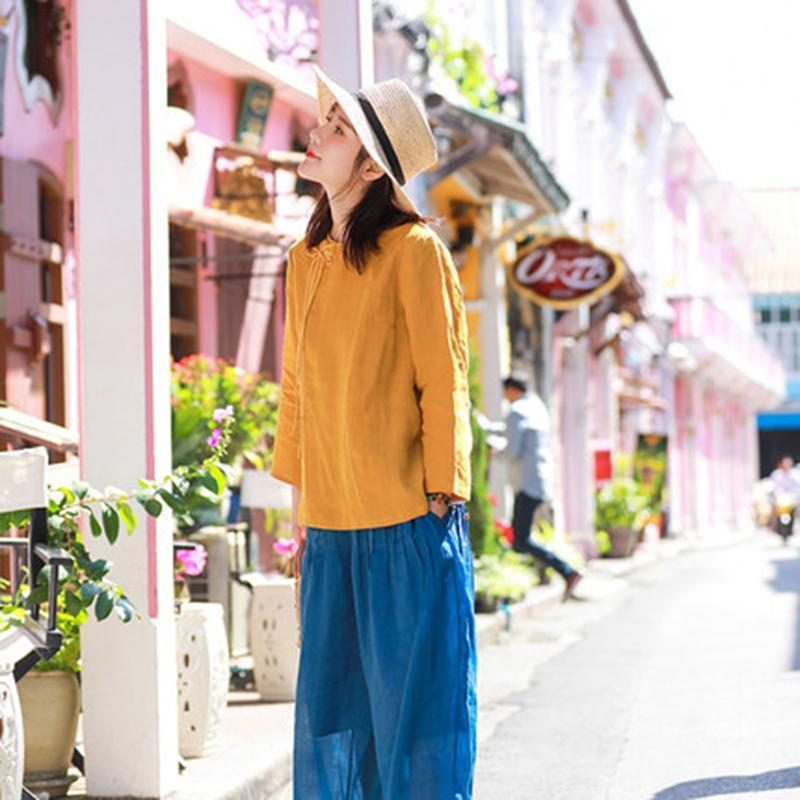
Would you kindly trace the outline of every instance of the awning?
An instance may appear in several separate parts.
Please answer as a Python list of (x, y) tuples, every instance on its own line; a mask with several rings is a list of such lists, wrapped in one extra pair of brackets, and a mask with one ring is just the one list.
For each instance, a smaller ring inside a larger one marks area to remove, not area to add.
[(170, 209), (169, 219), (172, 224), (190, 228), (209, 231), (217, 235), (245, 243), (252, 246), (270, 246), (287, 249), (295, 239), (279, 229), (276, 225), (229, 213), (219, 209), (202, 207), (191, 209)]
[(603, 319), (611, 313), (627, 312), (637, 321), (644, 320), (643, 302), (645, 294), (644, 288), (626, 263), (623, 277), (619, 284), (609, 293), (603, 297), (591, 307), (591, 320), (593, 324)]
[(774, 412), (765, 412), (757, 414), (757, 426), (759, 430), (800, 430), (800, 408), (795, 407), (784, 410), (778, 410)]
[(485, 195), (498, 195), (527, 204), (544, 213), (559, 213), (569, 205), (569, 197), (549, 169), (530, 140), (523, 126), (488, 112), (455, 104), (436, 94), (430, 94), (424, 99), (430, 122), (438, 139), (449, 143), (449, 148), (429, 175), (431, 181), (436, 184), (457, 170), (465, 170), (477, 181)]

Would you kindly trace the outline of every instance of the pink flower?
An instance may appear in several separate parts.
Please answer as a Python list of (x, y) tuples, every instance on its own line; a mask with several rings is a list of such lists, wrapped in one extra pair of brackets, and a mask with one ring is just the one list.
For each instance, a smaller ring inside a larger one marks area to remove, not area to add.
[(212, 418), (215, 423), (221, 423), (225, 420), (234, 417), (234, 411), (233, 406), (229, 404), (224, 408), (216, 408), (212, 414)]
[(210, 436), (206, 440), (206, 442), (211, 449), (215, 449), (220, 444), (222, 437), (222, 430), (219, 428), (215, 428)]
[(205, 568), (207, 561), (207, 550), (201, 545), (196, 545), (194, 549), (190, 550), (179, 550), (176, 555), (177, 559), (183, 566), (185, 573), (190, 576), (196, 576), (201, 574)]
[(274, 552), (282, 556), (291, 557), (296, 554), (298, 547), (298, 543), (293, 538), (278, 538), (273, 545)]

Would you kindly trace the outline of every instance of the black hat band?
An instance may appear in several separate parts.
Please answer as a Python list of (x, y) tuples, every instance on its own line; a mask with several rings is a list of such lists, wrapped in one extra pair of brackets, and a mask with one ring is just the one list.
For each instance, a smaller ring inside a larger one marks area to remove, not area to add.
[(404, 174), (397, 155), (385, 130), (372, 105), (363, 92), (359, 91), (355, 95), (364, 113), (372, 131), (379, 143), (385, 155), (392, 174), (400, 185), (404, 185), (405, 181)]

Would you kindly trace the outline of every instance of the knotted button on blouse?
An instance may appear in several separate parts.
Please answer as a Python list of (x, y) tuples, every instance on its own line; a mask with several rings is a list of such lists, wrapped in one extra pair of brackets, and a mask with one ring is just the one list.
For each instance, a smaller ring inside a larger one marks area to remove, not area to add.
[(438, 236), (424, 225), (413, 223), (383, 232), (379, 252), (369, 256), (362, 274), (345, 262), (342, 245), (329, 239), (312, 249), (302, 239), (290, 248), (287, 270), (287, 305), (279, 411), (272, 467), (272, 476), (301, 488), (299, 524), (329, 529), (348, 530), (394, 525), (427, 512), (426, 492), (444, 492), (467, 500), (470, 492), (470, 425), (467, 328), (463, 296), (450, 254)]

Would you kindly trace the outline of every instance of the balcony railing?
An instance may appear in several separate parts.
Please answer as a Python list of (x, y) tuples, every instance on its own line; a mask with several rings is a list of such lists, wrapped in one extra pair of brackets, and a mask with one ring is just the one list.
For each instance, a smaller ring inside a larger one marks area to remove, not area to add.
[(785, 373), (779, 358), (770, 350), (753, 330), (748, 330), (727, 315), (707, 298), (694, 298), (672, 299), (675, 316), (673, 326), (673, 338), (690, 346), (693, 355), (709, 373), (709, 378), (726, 381), (734, 376), (738, 385), (751, 384), (761, 397), (764, 404), (769, 405), (779, 401), (785, 394)]

